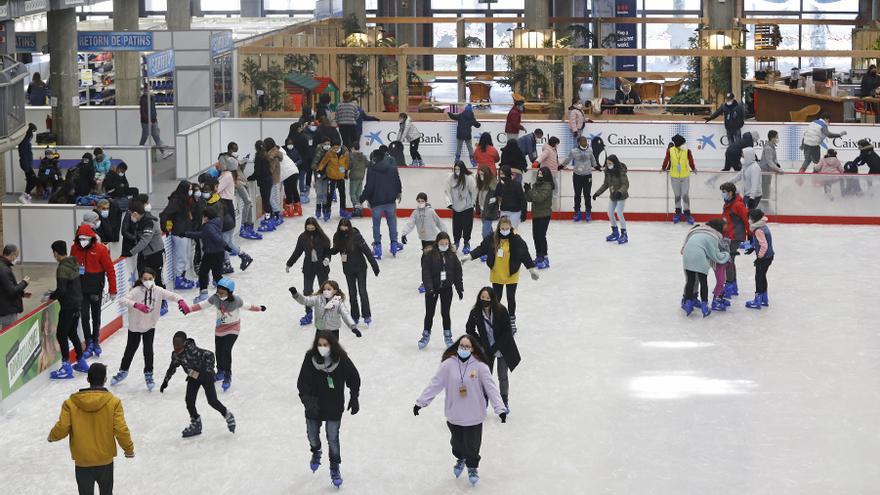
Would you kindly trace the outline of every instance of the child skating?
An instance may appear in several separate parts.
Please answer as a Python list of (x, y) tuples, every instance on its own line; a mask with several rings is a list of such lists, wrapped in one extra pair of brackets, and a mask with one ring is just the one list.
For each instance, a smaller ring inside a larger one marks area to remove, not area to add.
[(767, 273), (775, 255), (771, 231), (767, 225), (768, 220), (761, 209), (754, 209), (749, 212), (754, 243), (751, 248), (747, 250), (746, 254), (756, 253), (755, 268), (755, 281), (756, 291), (754, 299), (745, 303), (747, 308), (760, 310), (762, 306), (768, 306), (768, 290)]
[[(401, 240), (403, 244), (408, 244), (407, 235), (415, 228), (421, 242), (422, 249), (432, 246), (439, 233), (446, 232), (444, 224), (431, 205), (428, 201), (427, 193), (421, 192), (417, 196), (417, 208), (413, 211), (402, 232)], [(426, 289), (423, 282), (418, 289), (419, 293), (424, 293)]]
[(345, 295), (341, 290), (337, 282), (332, 280), (327, 280), (321, 284), (321, 293), (313, 295), (303, 295), (294, 287), (288, 287), (292, 297), (299, 303), (314, 310), (316, 331), (327, 331), (331, 333), (338, 339), (339, 335), (339, 330), (343, 323), (359, 338), (362, 334), (353, 320), (345, 303)]

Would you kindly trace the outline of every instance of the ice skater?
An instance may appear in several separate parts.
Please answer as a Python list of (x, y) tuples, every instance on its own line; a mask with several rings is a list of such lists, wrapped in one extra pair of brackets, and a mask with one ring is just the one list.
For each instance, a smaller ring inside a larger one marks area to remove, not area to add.
[[(427, 193), (421, 192), (416, 196), (417, 206), (413, 211), (402, 232), (401, 240), (404, 245), (408, 242), (407, 236), (411, 231), (415, 229), (421, 242), (422, 251), (434, 243), (438, 234), (442, 232), (446, 232), (445, 225), (430, 203), (428, 203)], [(419, 293), (425, 293), (425, 286), (423, 282), (418, 289)]]
[(672, 138), (667, 150), (661, 169), (664, 172), (668, 172), (675, 199), (675, 212), (672, 223), (677, 224), (683, 219), (692, 226), (695, 221), (691, 213), (689, 193), (690, 174), (696, 175), (697, 171), (691, 150), (686, 147), (686, 139), (679, 134), (675, 134)]
[(461, 160), (461, 149), (463, 145), (466, 147), (471, 165), (475, 167), (473, 143), (472, 142), (472, 127), (480, 128), (481, 124), (477, 121), (472, 106), (469, 102), (461, 113), (455, 114), (452, 112), (447, 112), (448, 116), (457, 122), (456, 131), (456, 145), (455, 162)]
[(463, 283), (461, 263), (457, 257), (451, 245), (449, 235), (444, 232), (439, 232), (436, 237), (435, 242), (424, 250), (421, 261), (421, 269), (425, 300), (425, 315), (422, 336), (418, 343), (418, 349), (423, 349), (428, 345), (430, 338), (437, 303), (439, 298), (441, 305), (441, 313), (445, 343), (448, 348), (452, 343), (452, 329), (450, 310), (454, 288), (458, 295), (459, 300), (463, 299)]
[(521, 182), (513, 179), (511, 168), (505, 165), (501, 167), (495, 192), (496, 202), (500, 210), (500, 216), (508, 218), (514, 228), (518, 228), (520, 223), (525, 220), (527, 211), (527, 204)]
[(482, 427), (486, 417), (486, 408), (490, 402), (496, 414), (500, 416), (502, 422), (506, 422), (507, 410), (500, 395), (498, 387), (487, 364), (488, 359), (477, 341), (467, 336), (460, 336), (455, 343), (447, 348), (442, 355), (441, 364), (436, 373), (413, 406), (413, 414), (418, 417), (420, 409), (427, 407), (441, 391), (445, 391), (445, 413), (451, 436), (452, 452), (456, 460), (453, 472), (457, 479), (467, 466), (469, 482), (474, 486), (479, 480), (478, 469), (481, 458)]
[(333, 247), (330, 254), (339, 254), (348, 287), (351, 303), (351, 315), (355, 324), (359, 323), (360, 317), (364, 316), (364, 322), (368, 327), (372, 322), (372, 316), (367, 288), (367, 266), (368, 262), (376, 277), (380, 272), (378, 262), (373, 258), (371, 250), (358, 230), (353, 227), (349, 219), (345, 218), (339, 220), (337, 231), (333, 238)]
[[(80, 310), (80, 316), (86, 348), (84, 355), (86, 359), (93, 356), (100, 357), (102, 351), (100, 345), (101, 316), (105, 278), (108, 284), (109, 295), (112, 299), (117, 295), (116, 273), (109, 249), (98, 237), (92, 227), (84, 223), (77, 228), (77, 240), (71, 243), (70, 255), (76, 259), (79, 265), (80, 273), (79, 281), (81, 285), (82, 299)], [(86, 214), (98, 217), (96, 213), (90, 212)]]
[[(54, 258), (58, 263), (56, 270), (56, 289), (48, 294), (48, 299), (59, 301), (60, 307), (56, 330), (56, 335), (61, 355), (61, 368), (50, 373), (50, 379), (72, 379), (74, 375), (73, 370), (85, 373), (90, 368), (83, 356), (83, 347), (78, 334), (77, 327), (81, 302), (83, 297), (79, 272), (79, 266), (75, 257), (67, 255), (67, 244), (60, 239), (52, 243), (51, 248)], [(69, 362), (71, 343), (75, 352), (76, 361), (72, 368)]]
[(481, 232), (482, 236), (482, 240), (492, 235), (493, 229), (492, 223), (499, 218), (499, 211), (497, 199), (495, 195), (495, 191), (497, 184), (497, 180), (488, 167), (480, 166), (477, 172), (477, 195), (476, 212), (480, 217), (482, 228)]
[(705, 319), (711, 312), (708, 299), (708, 284), (707, 275), (715, 264), (725, 264), (730, 258), (730, 254), (719, 249), (719, 244), (722, 238), (724, 223), (723, 219), (715, 218), (703, 225), (694, 226), (688, 233), (681, 250), (686, 281), (682, 301), (682, 308), (689, 317), (695, 306), (696, 284), (699, 284), (700, 298), (699, 306)]
[(768, 220), (761, 209), (754, 209), (748, 212), (753, 234), (753, 244), (746, 252), (746, 254), (756, 253), (755, 268), (755, 281), (756, 291), (754, 300), (745, 302), (746, 307), (760, 310), (762, 306), (768, 306), (768, 290), (767, 273), (773, 261), (775, 254), (771, 232), (767, 224)]
[(808, 125), (805, 131), (802, 139), (801, 148), (804, 153), (804, 159), (798, 173), (805, 173), (810, 164), (815, 165), (819, 163), (821, 156), (821, 146), (826, 138), (837, 138), (847, 135), (847, 130), (840, 133), (834, 133), (829, 130), (830, 118), (830, 114), (826, 113), (822, 113), (820, 117)]
[(215, 346), (215, 351), (217, 359), (217, 373), (214, 380), (222, 382), (222, 391), (227, 391), (231, 385), (232, 369), (232, 349), (241, 331), (240, 312), (241, 308), (256, 312), (266, 312), (266, 306), (245, 303), (235, 292), (235, 282), (228, 278), (223, 278), (218, 281), (216, 293), (208, 298), (204, 303), (198, 303), (192, 306), (191, 311), (196, 312), (211, 306), (216, 307)]
[(726, 280), (724, 294), (725, 298), (729, 299), (733, 296), (738, 295), (738, 291), (735, 260), (740, 246), (750, 235), (748, 211), (734, 184), (728, 182), (722, 184), (720, 188), (724, 202), (723, 209), (723, 217), (725, 221), (724, 236), (730, 240), (730, 260), (727, 265)]
[(464, 240), (463, 254), (468, 254), (471, 248), (470, 242), (473, 225), (474, 209), (477, 199), (477, 186), (473, 175), (463, 162), (457, 161), (453, 167), (453, 172), (447, 178), (445, 184), (445, 196), (447, 208), (452, 210), (452, 223), (453, 237), (456, 250), (460, 248), (460, 241)]
[(156, 274), (151, 268), (147, 267), (143, 271), (134, 286), (119, 302), (129, 308), (127, 341), (119, 370), (111, 380), (111, 385), (115, 386), (127, 377), (132, 360), (142, 340), (143, 341), (144, 377), (147, 389), (151, 392), (155, 386), (153, 374), (154, 351), (153, 346), (156, 325), (160, 317), (160, 309), (164, 301), (176, 301), (179, 309), (183, 314), (188, 314), (190, 309), (184, 299), (179, 295), (156, 285)]
[[(606, 190), (611, 190), (608, 212), (612, 233), (606, 237), (606, 241), (611, 242), (615, 241), (619, 244), (624, 244), (628, 242), (628, 237), (624, 215), (625, 203), (628, 197), (629, 182), (627, 176), (627, 166), (619, 161), (616, 155), (608, 155), (605, 165), (605, 176), (603, 185), (591, 196), (594, 201)], [(620, 224), (620, 230), (618, 230), (618, 220)], [(614, 218), (616, 212), (618, 219)]]
[(326, 331), (332, 333), (338, 340), (340, 327), (344, 324), (357, 336), (361, 338), (362, 334), (353, 320), (345, 303), (345, 295), (340, 288), (337, 282), (333, 280), (327, 280), (321, 284), (321, 293), (313, 295), (304, 295), (298, 292), (295, 287), (288, 287), (292, 297), (299, 303), (307, 307), (314, 308), (316, 331)]
[(201, 247), (201, 256), (198, 269), (199, 295), (192, 301), (195, 305), (208, 298), (208, 278), (209, 272), (216, 284), (223, 276), (224, 252), (242, 255), (228, 245), (222, 234), (222, 221), (217, 215), (216, 211), (208, 206), (202, 213), (202, 226), (199, 231), (185, 232), (184, 237), (198, 240)]
[[(312, 347), (305, 355), (297, 381), (297, 387), (300, 399), (304, 405), (307, 434), (311, 452), (310, 467), (313, 473), (320, 467), (322, 454), (320, 436), (322, 424), (326, 427), (326, 435), (329, 451), (331, 482), (338, 488), (343, 482), (339, 467), (341, 460), (339, 433), (343, 411), (348, 410), (353, 416), (359, 412), (359, 399), (360, 377), (357, 369), (345, 351), (331, 333), (321, 331), (316, 333)], [(349, 404), (345, 406), (344, 390), (347, 385), (349, 389)]]
[(496, 361), (501, 398), (509, 412), (509, 383), (508, 372), (514, 370), (518, 365), (521, 359), (513, 334), (507, 309), (499, 302), (492, 287), (483, 287), (478, 294), (476, 302), (470, 313), (465, 327), (467, 335), (473, 337), (486, 350), (487, 364), (491, 372)]
[[(591, 203), (592, 175), (593, 170), (601, 170), (589, 144), (589, 140), (585, 135), (577, 138), (577, 146), (570, 151), (568, 156), (560, 165), (560, 170), (571, 165), (573, 172), (572, 176), (574, 192), (574, 214), (573, 221), (578, 222), (582, 220), (587, 222), (591, 221), (592, 201)], [(581, 213), (581, 197), (584, 201), (584, 214)]]
[(519, 270), (521, 265), (527, 268), (533, 280), (539, 280), (539, 275), (526, 243), (513, 228), (511, 221), (508, 217), (502, 216), (497, 225), (494, 235), (485, 238), (481, 244), (468, 255), (461, 258), (462, 263), (472, 259), (480, 258), (486, 255), (486, 262), (490, 270), (490, 278), (496, 297), (501, 298), (505, 289), (507, 290), (507, 306), (510, 316), (512, 329), (516, 332), (516, 291), (519, 279)]
[(550, 167), (541, 167), (538, 172), (536, 181), (533, 185), (528, 183), (524, 184), (526, 200), (532, 203), (532, 230), (536, 256), (535, 262), (538, 269), (545, 269), (550, 267), (548, 252), (547, 233), (550, 223), (552, 212), (552, 204), (555, 186), (554, 180)]
[[(304, 232), (300, 234), (293, 252), (287, 261), (285, 272), (289, 273), (294, 264), (304, 255), (302, 270), (304, 279), (303, 290), (308, 294), (313, 293), (313, 285), (316, 279), (321, 286), (328, 280), (330, 268), (329, 267), (332, 255), (330, 240), (324, 232), (315, 217), (308, 217), (304, 225)], [(307, 305), (305, 314), (300, 320), (300, 326), (306, 326), (313, 322), (312, 308)]]
[(170, 379), (176, 371), (177, 367), (181, 367), (187, 375), (186, 381), (187, 385), (185, 400), (191, 421), (189, 426), (182, 431), (182, 437), (186, 438), (202, 434), (202, 421), (196, 407), (196, 401), (200, 387), (204, 389), (208, 404), (223, 416), (230, 432), (234, 433), (236, 426), (234, 415), (221, 403), (217, 397), (214, 381), (215, 356), (211, 351), (197, 347), (194, 340), (187, 337), (186, 333), (178, 330), (173, 337), (173, 351), (171, 355), (171, 361), (160, 389), (161, 394), (168, 387)]

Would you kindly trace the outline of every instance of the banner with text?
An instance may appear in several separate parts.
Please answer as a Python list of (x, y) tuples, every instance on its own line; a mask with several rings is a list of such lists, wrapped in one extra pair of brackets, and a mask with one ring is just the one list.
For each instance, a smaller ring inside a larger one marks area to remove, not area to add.
[[(633, 23), (621, 23), (615, 24), (617, 37), (615, 43), (616, 48), (626, 49), (637, 48), (637, 25)], [(615, 17), (637, 17), (636, 0), (615, 0)], [(615, 69), (618, 71), (637, 71), (637, 57), (633, 56), (615, 56)]]

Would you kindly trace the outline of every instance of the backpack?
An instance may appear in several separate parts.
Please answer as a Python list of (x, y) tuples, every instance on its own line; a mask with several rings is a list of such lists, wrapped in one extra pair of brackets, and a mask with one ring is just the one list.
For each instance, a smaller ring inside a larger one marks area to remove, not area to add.
[(858, 169), (858, 165), (857, 165), (852, 161), (848, 161), (844, 166), (844, 172), (847, 174), (857, 174), (859, 173)]
[(593, 154), (600, 166), (603, 165), (604, 161), (600, 161), (600, 155), (605, 151), (605, 147), (604, 140), (599, 136), (594, 136), (591, 140), (590, 145)]

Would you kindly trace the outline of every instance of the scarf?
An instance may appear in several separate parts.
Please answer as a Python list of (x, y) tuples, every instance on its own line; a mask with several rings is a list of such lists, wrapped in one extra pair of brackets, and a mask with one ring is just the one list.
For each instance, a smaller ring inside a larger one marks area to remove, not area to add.
[(330, 356), (323, 358), (323, 362), (318, 362), (317, 357), (313, 356), (311, 359), (312, 363), (316, 370), (324, 372), (328, 374), (332, 373), (339, 365), (339, 361), (334, 362)]

